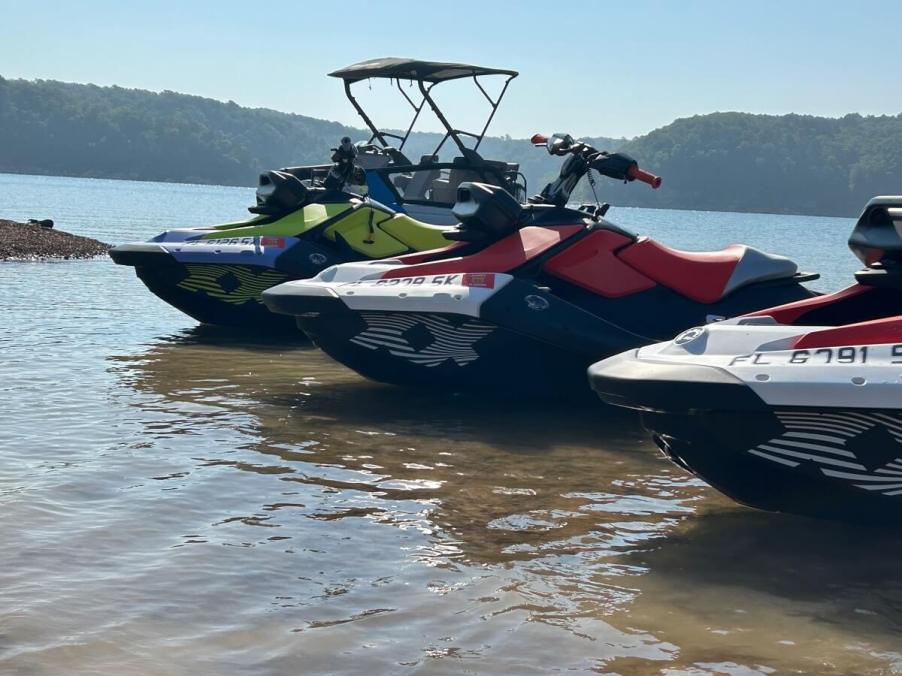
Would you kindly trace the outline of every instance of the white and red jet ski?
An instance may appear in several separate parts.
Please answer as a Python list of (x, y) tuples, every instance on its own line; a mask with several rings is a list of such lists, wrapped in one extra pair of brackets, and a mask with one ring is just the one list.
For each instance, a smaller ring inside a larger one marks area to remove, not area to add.
[(868, 267), (856, 274), (857, 284), (836, 293), (778, 307), (683, 332), (675, 340), (633, 350), (595, 364), (589, 371), (592, 386), (605, 402), (642, 410), (644, 421), (662, 450), (671, 458), (735, 500), (762, 509), (849, 520), (902, 522), (902, 197), (876, 197), (868, 203), (850, 238), (850, 247)]
[(477, 183), (462, 183), (454, 210), (462, 225), (444, 235), (457, 243), (450, 248), (371, 263), (349, 263), (335, 266), (308, 280), (285, 283), (264, 292), (263, 299), (270, 311), (295, 316), (300, 327), (330, 356), (370, 378), (396, 384), (453, 388), (499, 388), (559, 395), (564, 391), (585, 392), (585, 368), (598, 358), (661, 339), (714, 317), (726, 317), (812, 296), (793, 261), (738, 244), (720, 252), (692, 253), (673, 250), (647, 237), (639, 237), (603, 219), (607, 205), (578, 210), (566, 207), (573, 187), (590, 169), (617, 180), (642, 180), (656, 187), (661, 180), (639, 169), (634, 159), (622, 154), (600, 152), (563, 134), (538, 139), (554, 154), (566, 157), (559, 176), (527, 205), (522, 205), (501, 188)]

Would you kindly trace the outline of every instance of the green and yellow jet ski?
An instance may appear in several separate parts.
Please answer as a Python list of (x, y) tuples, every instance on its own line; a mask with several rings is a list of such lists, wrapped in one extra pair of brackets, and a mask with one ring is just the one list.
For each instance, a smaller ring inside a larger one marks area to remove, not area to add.
[(110, 255), (115, 263), (134, 267), (138, 276), (154, 294), (200, 322), (233, 326), (279, 328), (292, 328), (294, 323), (283, 316), (270, 313), (261, 302), (262, 291), (281, 282), (313, 276), (325, 268), (341, 262), (380, 258), (448, 246), (443, 234), (449, 227), (423, 223), (363, 195), (344, 189), (349, 182), (362, 182), (362, 170), (353, 163), (354, 149), (347, 137), (335, 152), (333, 169), (321, 184), (310, 184), (285, 171), (271, 171), (261, 176), (256, 205), (249, 210), (256, 215), (247, 221), (197, 228), (169, 230), (147, 242), (126, 244), (112, 248)]

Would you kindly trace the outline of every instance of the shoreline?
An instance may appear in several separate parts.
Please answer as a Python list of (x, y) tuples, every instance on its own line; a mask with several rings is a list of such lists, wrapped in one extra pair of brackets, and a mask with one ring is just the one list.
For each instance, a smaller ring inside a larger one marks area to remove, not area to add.
[[(205, 182), (195, 182), (172, 179), (152, 179), (115, 176), (39, 173), (32, 171), (15, 171), (8, 169), (2, 169), (0, 175), (33, 177), (38, 178), (52, 178), (77, 179), (103, 181), (116, 181), (215, 188), (238, 189), (244, 189), (251, 193), (257, 187), (250, 182), (245, 184), (236, 184)], [(809, 213), (791, 210), (783, 211), (744, 210), (740, 211), (696, 208), (685, 206), (642, 206), (623, 203), (624, 204), (612, 204), (612, 208), (645, 209), (659, 211), (682, 211), (712, 213), (732, 213), (777, 216), (786, 216), (833, 219), (855, 219), (859, 215), (858, 211), (848, 215), (824, 213)]]
[(50, 223), (49, 227), (37, 223), (22, 223), (0, 218), (0, 261), (30, 261), (87, 259), (105, 255), (111, 246), (91, 238), (53, 229), (51, 220), (43, 223)]

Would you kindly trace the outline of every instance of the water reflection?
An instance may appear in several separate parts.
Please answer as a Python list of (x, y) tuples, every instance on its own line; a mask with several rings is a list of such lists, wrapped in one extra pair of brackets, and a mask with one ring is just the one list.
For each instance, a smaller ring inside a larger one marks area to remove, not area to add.
[[(260, 350), (237, 337), (204, 330), (165, 339), (140, 356), (125, 358), (123, 376), (137, 389), (161, 395), (162, 399), (139, 400), (142, 407), (174, 405), (184, 420), (172, 421), (171, 427), (230, 425), (254, 438), (239, 449), (203, 459), (204, 466), (229, 465), (241, 470), (277, 475), (281, 481), (313, 485), (333, 491), (327, 512), (312, 514), (317, 518), (336, 518), (346, 513), (360, 515), (360, 492), (376, 506), (365, 508), (368, 518), (409, 523), (411, 514), (396, 505), (414, 501), (422, 530), (455, 540), (457, 559), (482, 562), (530, 558), (550, 551), (586, 548), (579, 540), (594, 528), (628, 518), (636, 523), (676, 521), (692, 511), (687, 505), (705, 491), (652, 453), (634, 417), (590, 402), (538, 402), (404, 390), (366, 382), (310, 348), (272, 341)], [(641, 540), (638, 524), (625, 542)]]
[[(892, 564), (900, 546), (892, 535), (752, 512), (732, 504), (662, 460), (647, 442), (635, 418), (590, 402), (532, 402), (409, 391), (366, 382), (307, 346), (199, 329), (154, 341), (142, 354), (113, 359), (111, 368), (138, 396), (127, 397), (127, 404), (140, 410), (151, 445), (167, 447), (173, 467), (152, 477), (179, 490), (202, 484), (200, 516), (222, 513), (183, 536), (180, 548), (219, 544), (257, 549), (253, 564), (266, 568), (283, 555), (299, 557), (297, 588), (272, 600), (300, 636), (317, 633), (317, 642), (307, 645), (317, 657), (329, 642), (368, 641), (371, 669), (424, 666), (456, 672), (455, 663), (478, 655), (480, 671), (544, 671), (553, 666), (650, 674), (664, 665), (707, 673), (759, 673), (798, 666), (817, 671), (880, 671), (902, 663), (896, 652), (902, 618), (902, 587)], [(219, 490), (209, 490), (211, 471)]]
[(734, 667), (722, 666), (720, 673), (744, 673), (736, 664), (763, 664), (781, 671), (794, 670), (807, 673), (898, 673), (902, 668), (902, 573), (897, 565), (902, 549), (898, 531), (820, 522), (793, 516), (775, 516), (750, 510), (721, 511), (701, 509), (699, 514), (669, 533), (665, 545), (643, 553), (626, 555), (625, 560), (648, 570), (641, 582), (642, 593), (629, 608), (630, 620), (640, 626), (658, 625), (656, 636), (681, 646), (681, 658), (688, 664), (720, 664), (730, 655)]

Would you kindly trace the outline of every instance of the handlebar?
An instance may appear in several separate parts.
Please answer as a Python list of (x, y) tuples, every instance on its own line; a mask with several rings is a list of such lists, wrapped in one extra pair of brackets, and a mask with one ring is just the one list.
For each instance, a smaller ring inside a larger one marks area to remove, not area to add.
[(627, 174), (629, 178), (643, 182), (655, 189), (659, 188), (662, 182), (662, 178), (649, 172), (640, 169), (637, 165), (633, 165), (628, 169)]
[(529, 139), (534, 146), (545, 146), (550, 154), (563, 156), (568, 154), (580, 156), (589, 163), (601, 158), (607, 165), (607, 157), (615, 161), (616, 170), (612, 173), (604, 172), (597, 164), (596, 167), (611, 178), (617, 178), (629, 181), (636, 180), (647, 184), (654, 189), (659, 188), (662, 182), (661, 178), (649, 172), (642, 170), (632, 158), (622, 153), (599, 152), (584, 142), (576, 140), (568, 134), (556, 134), (550, 137), (540, 133), (536, 133)]
[(540, 133), (537, 133), (532, 136), (530, 140), (532, 144), (538, 147), (546, 145), (548, 140), (548, 137)]

